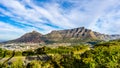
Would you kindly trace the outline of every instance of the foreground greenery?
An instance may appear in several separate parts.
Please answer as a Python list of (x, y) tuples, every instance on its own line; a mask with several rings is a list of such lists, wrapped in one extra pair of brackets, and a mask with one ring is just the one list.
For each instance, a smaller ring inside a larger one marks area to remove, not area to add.
[[(24, 64), (22, 60), (21, 59), (17, 59), (13, 61), (12, 62), (11, 64), (5, 63), (6, 64), (0, 63), (1, 68), (2, 67), (7, 68), (120, 68), (120, 42), (118, 39), (117, 41), (103, 42), (100, 43), (95, 45), (90, 50), (88, 45), (81, 45), (73, 46), (63, 47), (53, 48), (45, 47), (39, 48), (34, 51), (30, 50), (22, 52), (15, 52), (14, 57), (17, 56), (26, 56), (43, 55), (49, 55), (50, 57), (50, 59), (46, 61), (34, 60), (33, 60), (27, 64)], [(0, 49), (0, 56), (1, 58), (10, 57), (13, 53), (12, 51), (4, 50)]]

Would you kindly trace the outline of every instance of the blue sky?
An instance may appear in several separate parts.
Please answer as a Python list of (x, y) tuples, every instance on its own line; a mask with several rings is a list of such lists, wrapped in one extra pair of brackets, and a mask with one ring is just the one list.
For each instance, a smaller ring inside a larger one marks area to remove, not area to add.
[(84, 26), (85, 27), (101, 33), (110, 34), (120, 34), (120, 0), (0, 0), (0, 40), (9, 40), (17, 38), (24, 34), (24, 33), (29, 32), (33, 30), (35, 30), (43, 34), (49, 33), (50, 31), (55, 30), (68, 29), (80, 27)]

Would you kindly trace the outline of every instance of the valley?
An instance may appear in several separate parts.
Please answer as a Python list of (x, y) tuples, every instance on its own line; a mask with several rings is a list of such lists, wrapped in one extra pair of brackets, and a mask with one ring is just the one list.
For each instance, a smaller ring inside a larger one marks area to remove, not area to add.
[[(33, 31), (25, 34), (19, 38), (1, 43), (0, 46), (0, 67), (5, 68), (9, 67), (10, 68), (51, 68), (98, 68), (96, 67), (104, 68), (108, 67), (111, 68), (116, 67), (114, 68), (119, 67), (119, 61), (118, 61), (120, 56), (119, 55), (120, 39), (119, 41), (120, 35), (108, 35), (99, 33), (83, 27), (78, 27), (80, 28), (69, 29), (65, 30), (53, 31), (52, 32), (45, 35), (43, 35), (40, 33), (36, 31)], [(115, 61), (115, 65), (114, 63)]]

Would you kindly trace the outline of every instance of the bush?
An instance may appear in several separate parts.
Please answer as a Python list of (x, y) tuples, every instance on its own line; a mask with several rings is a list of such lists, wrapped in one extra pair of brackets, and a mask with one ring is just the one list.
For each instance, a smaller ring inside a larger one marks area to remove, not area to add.
[(24, 64), (23, 63), (22, 59), (16, 59), (15, 62), (14, 60), (10, 66), (10, 68), (25, 68)]
[(16, 51), (15, 54), (15, 56), (22, 56), (22, 52), (20, 51)]
[(24, 56), (30, 56), (35, 55), (34, 51), (30, 50), (26, 50), (28, 51), (23, 51), (22, 54)]
[(36, 60), (32, 61), (29, 63), (28, 63), (26, 68), (41, 68), (41, 63), (38, 61), (34, 61)]

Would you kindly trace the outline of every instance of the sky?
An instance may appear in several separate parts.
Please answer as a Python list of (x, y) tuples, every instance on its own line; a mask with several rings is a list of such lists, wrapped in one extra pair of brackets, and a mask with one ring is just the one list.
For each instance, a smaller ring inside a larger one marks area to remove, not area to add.
[(106, 34), (120, 34), (120, 0), (0, 0), (0, 40), (9, 40), (17, 38), (24, 34), (24, 33), (33, 31), (34, 30), (35, 30), (43, 34), (46, 34), (52, 31), (53, 30), (57, 30), (70, 29), (80, 27), (84, 27), (88, 29), (90, 29), (94, 31)]

